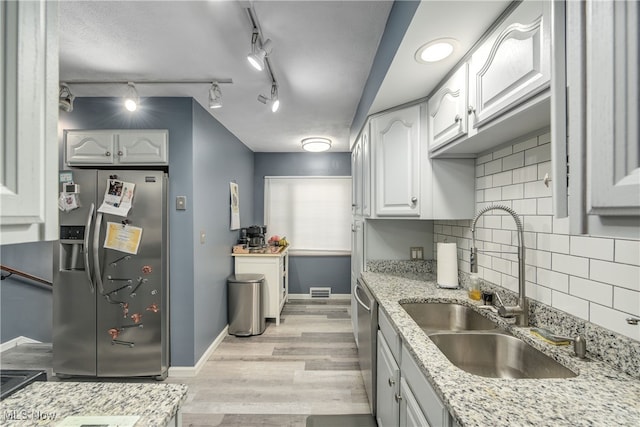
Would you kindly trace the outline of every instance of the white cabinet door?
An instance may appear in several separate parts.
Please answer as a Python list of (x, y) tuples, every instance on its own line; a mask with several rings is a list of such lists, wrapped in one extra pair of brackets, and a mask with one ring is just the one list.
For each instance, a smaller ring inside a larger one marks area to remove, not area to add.
[(0, 228), (0, 244), (8, 244), (58, 239), (58, 215), (57, 206), (58, 166), (57, 132), (58, 106), (58, 2), (35, 1), (0, 2), (0, 41), (2, 61), (0, 68)]
[(470, 109), (472, 129), (477, 129), (501, 114), (548, 88), (550, 83), (550, 1), (524, 0), (472, 55), (470, 63), (469, 84)]
[(119, 164), (154, 164), (163, 165), (168, 164), (168, 130), (128, 130), (118, 132), (118, 148), (117, 155)]
[(81, 131), (69, 130), (65, 132), (66, 156), (66, 161), (68, 165), (99, 165), (114, 164), (116, 158), (114, 154), (116, 146), (116, 134), (112, 131), (108, 130), (104, 131)]
[(376, 419), (378, 426), (391, 427), (399, 425), (399, 393), (400, 371), (396, 362), (381, 332), (378, 330), (377, 341), (377, 371), (376, 392), (377, 396), (376, 401)]
[(371, 152), (369, 130), (369, 125), (368, 121), (365, 125), (362, 135), (361, 142), (361, 172), (362, 210), (362, 215), (368, 218), (371, 214)]
[(586, 40), (587, 76), (587, 99), (592, 100), (586, 103), (586, 131), (589, 163), (587, 167), (590, 195), (587, 199), (588, 213), (603, 216), (640, 215), (640, 133), (639, 129), (640, 113), (638, 97), (640, 91), (638, 66), (640, 58), (639, 43), (640, 6), (637, 1), (623, 2), (588, 1), (586, 7), (587, 36)]
[(451, 77), (428, 101), (428, 132), (429, 150), (447, 143), (467, 134), (467, 110), (468, 100), (467, 95), (468, 77), (467, 73), (468, 67), (465, 62)]
[(374, 174), (375, 180), (375, 192), (376, 216), (420, 216), (420, 210), (420, 130), (420, 105), (410, 107), (388, 113), (372, 119), (372, 140), (375, 162)]
[(351, 155), (352, 177), (352, 215), (356, 215), (358, 216), (362, 215), (362, 159), (361, 138), (358, 138), (353, 147)]
[(422, 412), (422, 411), (406, 381), (405, 378), (401, 378), (400, 387), (401, 400), (400, 401), (400, 427), (429, 427), (430, 425)]

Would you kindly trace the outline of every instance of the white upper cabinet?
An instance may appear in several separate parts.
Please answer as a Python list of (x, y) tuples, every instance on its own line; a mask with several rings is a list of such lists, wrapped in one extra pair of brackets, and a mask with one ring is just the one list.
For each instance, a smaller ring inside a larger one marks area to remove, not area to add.
[(352, 180), (352, 215), (361, 216), (362, 214), (362, 149), (361, 138), (358, 138), (352, 149), (351, 156)]
[(367, 122), (361, 137), (361, 158), (362, 162), (361, 173), (361, 184), (362, 200), (361, 204), (362, 208), (362, 215), (368, 218), (371, 214), (371, 147), (370, 140), (369, 123)]
[(467, 74), (468, 66), (464, 63), (452, 76), (428, 101), (428, 136), (430, 150), (447, 143), (467, 134), (467, 110), (468, 102), (467, 93), (468, 79)]
[(168, 130), (150, 130), (144, 129), (142, 130), (65, 130), (66, 163), (70, 166), (111, 165), (168, 165)]
[(477, 50), (472, 54), (470, 62), (470, 103), (473, 129), (477, 129), (502, 113), (549, 87), (550, 81), (550, 3), (532, 0), (522, 2)]
[(410, 107), (386, 113), (372, 119), (371, 126), (371, 131), (375, 165), (373, 174), (375, 178), (375, 214), (379, 216), (420, 217), (420, 105)]
[(3, 60), (0, 69), (0, 135), (1, 139), (0, 158), (0, 227), (0, 244), (10, 244), (58, 239), (58, 225), (57, 195), (58, 173), (57, 124), (58, 116), (58, 10), (57, 2), (39, 1), (0, 2), (0, 43)]

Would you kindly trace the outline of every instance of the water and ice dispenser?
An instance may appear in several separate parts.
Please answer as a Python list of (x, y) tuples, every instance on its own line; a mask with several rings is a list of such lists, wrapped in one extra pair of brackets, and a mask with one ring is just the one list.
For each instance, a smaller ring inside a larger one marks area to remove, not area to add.
[(86, 249), (84, 244), (85, 242), (85, 226), (60, 226), (60, 263), (59, 265), (61, 270), (85, 270), (85, 266), (83, 254)]

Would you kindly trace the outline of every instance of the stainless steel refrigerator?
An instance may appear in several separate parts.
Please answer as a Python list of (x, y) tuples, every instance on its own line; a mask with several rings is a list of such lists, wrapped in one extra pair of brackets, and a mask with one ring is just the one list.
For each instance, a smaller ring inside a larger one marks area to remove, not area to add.
[[(141, 376), (166, 379), (169, 364), (168, 247), (167, 175), (161, 171), (91, 170), (75, 169), (61, 172), (60, 195), (60, 239), (54, 246), (53, 327), (53, 370), (58, 376), (127, 377)], [(131, 209), (126, 209), (125, 197), (115, 204), (110, 194), (124, 195), (129, 190), (126, 200)]]

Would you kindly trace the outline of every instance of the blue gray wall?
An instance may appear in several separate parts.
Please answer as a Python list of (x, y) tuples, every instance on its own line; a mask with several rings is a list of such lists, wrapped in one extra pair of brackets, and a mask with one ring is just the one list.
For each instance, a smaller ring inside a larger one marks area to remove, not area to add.
[(395, 1), (389, 14), (383, 35), (378, 47), (373, 63), (351, 126), (350, 135), (350, 140), (354, 141), (369, 114), (369, 110), (383, 81), (401, 42), (420, 2), (419, 0), (404, 0), (400, 1)]
[[(264, 221), (264, 176), (351, 176), (351, 156), (349, 152), (343, 153), (255, 153), (254, 174), (254, 190), (255, 194), (254, 209), (254, 218), (261, 225)], [(290, 256), (289, 265), (289, 292), (293, 294), (308, 294), (311, 286), (331, 286), (333, 294), (350, 294), (350, 256)]]

